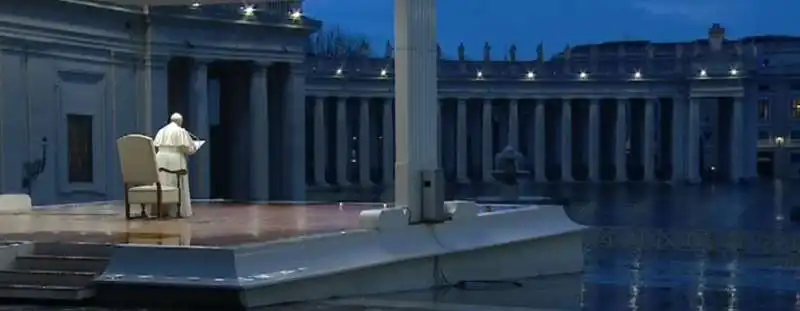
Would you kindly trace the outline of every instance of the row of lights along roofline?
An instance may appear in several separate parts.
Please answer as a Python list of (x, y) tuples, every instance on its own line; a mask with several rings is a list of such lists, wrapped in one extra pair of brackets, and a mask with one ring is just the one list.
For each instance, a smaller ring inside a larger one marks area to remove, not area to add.
[[(589, 80), (590, 77), (588, 72), (583, 71), (578, 74), (578, 80)], [(525, 80), (536, 80), (536, 74), (532, 71), (528, 71), (525, 76)], [(643, 78), (642, 72), (637, 70), (632, 75), (633, 80), (642, 80)], [(730, 77), (738, 77), (740, 73), (736, 68), (731, 68), (728, 73)], [(706, 69), (701, 69), (698, 73), (698, 78), (709, 78), (708, 73)], [(338, 68), (335, 72), (335, 77), (339, 78), (344, 77), (344, 73), (343, 68)], [(476, 73), (475, 80), (483, 80), (485, 77), (482, 71), (478, 70)], [(388, 70), (383, 68), (380, 72), (380, 78), (388, 78)]]
[[(255, 5), (245, 4), (240, 7), (240, 10), (243, 16), (248, 18), (255, 16), (257, 9)], [(300, 21), (303, 15), (301, 10), (293, 10), (288, 13), (288, 17), (293, 21)], [(193, 9), (200, 9), (201, 5), (200, 1), (193, 1), (190, 7)]]

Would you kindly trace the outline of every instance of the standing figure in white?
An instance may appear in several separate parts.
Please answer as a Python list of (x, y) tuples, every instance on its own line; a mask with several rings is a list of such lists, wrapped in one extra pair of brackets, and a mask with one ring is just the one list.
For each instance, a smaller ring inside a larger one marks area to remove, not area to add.
[[(186, 170), (188, 166), (186, 157), (195, 153), (198, 150), (190, 133), (182, 127), (183, 117), (177, 113), (173, 113), (170, 118), (171, 122), (159, 130), (154, 139), (154, 146), (157, 148), (156, 159), (159, 168), (164, 168), (170, 170)], [(191, 200), (188, 175), (179, 176), (165, 172), (159, 172), (159, 179), (162, 185), (167, 186), (178, 187), (179, 177), (180, 179), (181, 196), (180, 213), (180, 217), (188, 217), (192, 216)], [(174, 215), (173, 211), (168, 214)]]

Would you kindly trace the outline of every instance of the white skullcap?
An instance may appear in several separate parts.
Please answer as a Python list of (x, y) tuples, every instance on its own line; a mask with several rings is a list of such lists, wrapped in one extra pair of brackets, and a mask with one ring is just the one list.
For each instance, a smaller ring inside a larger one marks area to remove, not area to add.
[(173, 113), (170, 118), (170, 121), (182, 121), (183, 119), (182, 115), (178, 113)]

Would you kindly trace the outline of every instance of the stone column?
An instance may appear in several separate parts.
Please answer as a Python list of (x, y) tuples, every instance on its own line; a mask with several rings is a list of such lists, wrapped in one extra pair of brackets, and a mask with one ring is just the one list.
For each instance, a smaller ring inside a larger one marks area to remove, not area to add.
[(687, 123), (686, 106), (686, 99), (680, 96), (673, 98), (672, 119), (672, 131), (671, 135), (672, 143), (672, 157), (672, 182), (685, 181), (687, 178), (687, 170), (685, 165), (686, 159), (686, 147), (685, 132)]
[(494, 158), (493, 137), (493, 116), (492, 101), (489, 99), (484, 99), (482, 110), (482, 163), (482, 177), (484, 182), (493, 182), (494, 180), (492, 174)]
[(456, 174), (457, 182), (462, 183), (469, 183), (469, 180), (467, 172), (468, 162), (468, 148), (467, 144), (468, 130), (467, 106), (466, 99), (458, 98), (456, 109), (457, 110), (456, 131), (456, 146), (457, 150), (456, 155)]
[(268, 77), (267, 73), (269, 64), (265, 64), (253, 63), (250, 90), (250, 117), (251, 135), (250, 162), (250, 196), (252, 200), (264, 202), (270, 200), (270, 167), (269, 163), (273, 160), (272, 157), (269, 139), (269, 121), (270, 117), (268, 113)]
[(325, 110), (325, 97), (318, 96), (315, 98), (314, 113), (314, 123), (313, 127), (314, 133), (313, 140), (314, 138), (314, 184), (321, 187), (327, 187), (326, 173), (328, 160), (327, 132)]
[(572, 112), (571, 99), (566, 99), (562, 99), (562, 108), (560, 128), (560, 147), (561, 169), (561, 180), (565, 182), (570, 182), (574, 181), (572, 173)]
[(443, 213), (443, 202), (430, 202), (434, 204), (420, 205), (422, 188), (420, 176), (423, 171), (433, 171), (438, 169), (438, 137), (436, 133), (439, 121), (437, 117), (438, 83), (437, 77), (438, 63), (436, 31), (436, 1), (424, 0), (395, 0), (395, 27), (396, 45), (395, 54), (396, 132), (397, 142), (395, 196), (398, 206), (408, 206), (411, 222), (415, 223), (425, 220), (439, 221), (431, 217), (436, 214)]
[(153, 137), (157, 131), (169, 122), (168, 99), (168, 88), (167, 90), (168, 78), (167, 63), (169, 59), (160, 57), (154, 57), (145, 60), (144, 69), (141, 73), (141, 77), (144, 85), (144, 90), (142, 107), (143, 121), (143, 132)]
[(350, 160), (349, 148), (350, 138), (347, 131), (348, 127), (346, 98), (341, 97), (337, 99), (336, 110), (336, 175), (338, 185), (342, 187), (348, 187), (351, 185), (348, 177), (348, 167), (350, 164)]
[(615, 128), (615, 155), (616, 181), (620, 182), (627, 181), (627, 122), (627, 112), (628, 98), (618, 98), (616, 113)]
[(534, 155), (534, 173), (536, 182), (547, 182), (546, 173), (546, 139), (545, 106), (545, 100), (537, 100), (535, 108), (535, 117), (534, 124), (535, 128)]
[(395, 140), (394, 129), (393, 98), (385, 98), (383, 104), (383, 136), (382, 140), (383, 156), (383, 182), (387, 185), (392, 184), (394, 180), (395, 166)]
[(294, 201), (304, 201), (306, 197), (306, 192), (308, 184), (306, 174), (306, 82), (306, 77), (303, 64), (292, 64), (287, 86), (287, 95), (285, 133), (291, 133), (293, 138), (286, 141), (288, 152), (285, 154), (291, 156), (291, 161), (287, 161), (286, 165), (290, 165), (289, 175), (287, 176), (289, 185), (288, 198)]
[(689, 182), (694, 183), (700, 182), (699, 167), (699, 159), (700, 151), (699, 147), (700, 131), (700, 123), (699, 98), (690, 98), (688, 108), (688, 123), (686, 126), (687, 130), (686, 141), (687, 150), (686, 159), (686, 177)]
[(358, 144), (358, 155), (359, 181), (363, 187), (370, 187), (375, 186), (371, 180), (371, 130), (370, 125), (369, 98), (362, 98), (360, 104)]
[(509, 103), (508, 126), (507, 140), (509, 145), (519, 151), (519, 126), (518, 103), (518, 99), (511, 99)]
[[(191, 104), (191, 124), (193, 125), (191, 130), (199, 139), (209, 139), (209, 115), (208, 86), (207, 63), (201, 60), (194, 60), (190, 86), (191, 92), (190, 96)], [(193, 198), (206, 199), (210, 198), (210, 151), (206, 145), (192, 156), (192, 166), (190, 172), (191, 183), (190, 181), (191, 194)]]
[(731, 136), (731, 140), (729, 156), (731, 157), (730, 162), (730, 177), (732, 182), (739, 182), (742, 177), (743, 160), (742, 157), (743, 152), (742, 147), (742, 142), (744, 138), (743, 129), (744, 126), (743, 121), (743, 105), (741, 97), (734, 97), (732, 105), (733, 105), (730, 126)]
[(600, 158), (600, 131), (601, 133), (600, 124), (600, 107), (598, 98), (591, 98), (589, 108), (587, 132), (588, 148), (588, 161), (589, 181), (595, 182), (600, 180), (599, 166)]
[(655, 181), (654, 160), (655, 117), (654, 112), (656, 102), (658, 102), (659, 98), (648, 98), (645, 103), (644, 122), (644, 132), (642, 136), (642, 156), (644, 171), (644, 181)]

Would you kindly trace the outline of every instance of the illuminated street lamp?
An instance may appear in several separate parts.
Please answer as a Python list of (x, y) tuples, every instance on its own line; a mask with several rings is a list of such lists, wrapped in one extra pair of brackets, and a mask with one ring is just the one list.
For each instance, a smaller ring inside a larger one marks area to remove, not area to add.
[(784, 141), (785, 141), (783, 137), (781, 136), (776, 136), (774, 140), (776, 146), (780, 148), (782, 148), (784, 145)]
[(289, 13), (289, 16), (291, 20), (296, 22), (302, 19), (302, 12), (299, 10), (294, 10)]
[(255, 7), (252, 5), (246, 5), (241, 7), (242, 12), (245, 17), (251, 17), (254, 15), (255, 11)]

